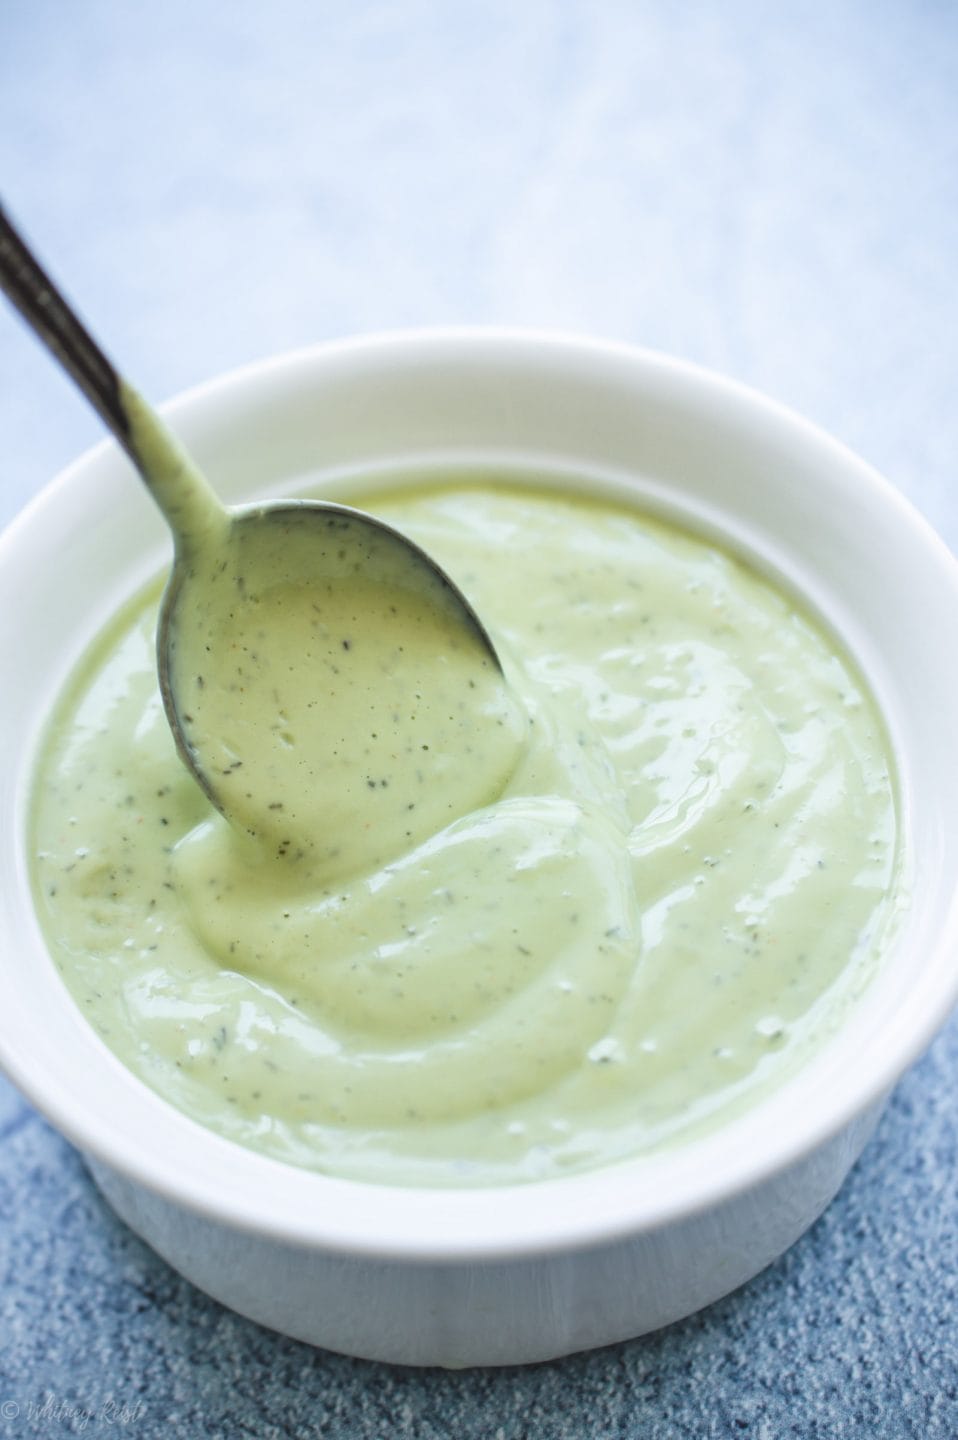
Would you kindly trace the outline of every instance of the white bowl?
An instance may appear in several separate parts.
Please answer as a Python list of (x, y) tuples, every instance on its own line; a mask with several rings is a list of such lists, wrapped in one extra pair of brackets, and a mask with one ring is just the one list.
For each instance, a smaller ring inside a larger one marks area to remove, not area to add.
[(49, 487), (0, 540), (1, 801), (5, 818), (0, 854), (0, 1061), (16, 1084), (85, 1154), (103, 1194), (134, 1230), (202, 1289), (255, 1320), (313, 1343), (360, 1356), (413, 1364), (495, 1364), (539, 1360), (636, 1335), (686, 1315), (746, 1281), (792, 1244), (828, 1203), (864, 1144), (890, 1088), (928, 1042), (957, 998), (955, 875), (958, 871), (958, 676), (955, 669), (958, 567), (931, 531), (895, 491), (853, 456), (800, 419), (731, 383), (657, 355), (569, 338), (469, 331), (397, 335), (323, 347), (268, 362), (209, 384), (171, 404), (167, 412), (226, 500), (292, 492), (319, 478), (340, 495), (352, 476), (440, 466), (545, 470), (614, 484), (724, 536), (802, 592), (841, 636), (879, 699), (896, 753), (915, 898), (899, 943), (837, 1036), (795, 1077), (736, 1121), (691, 1144), (572, 1177), (501, 1189), (423, 1190), (356, 1184), (288, 1167), (213, 1135), (158, 1098), (112, 1056), (79, 1013), (48, 956), (31, 903), (24, 828), (38, 732), (72, 664), (118, 604), (163, 563), (169, 551), (160, 519), (112, 444), (91, 451)]

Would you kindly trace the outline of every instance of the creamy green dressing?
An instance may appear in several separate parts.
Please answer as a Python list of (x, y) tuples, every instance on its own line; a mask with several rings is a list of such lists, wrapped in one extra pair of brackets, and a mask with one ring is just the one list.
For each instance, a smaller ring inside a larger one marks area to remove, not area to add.
[[(582, 1169), (695, 1136), (740, 1112), (793, 1072), (841, 1022), (886, 951), (905, 901), (888, 744), (874, 704), (854, 670), (814, 620), (745, 565), (711, 545), (612, 501), (466, 482), (379, 496), (362, 502), (417, 540), (450, 572), (487, 623), (525, 717), (524, 742), (490, 788), (488, 764), (477, 762), (476, 808), (451, 816), (415, 775), (420, 729), (414, 705), (374, 719), (382, 749), (367, 753), (371, 730), (356, 722), (336, 755), (309, 742), (302, 782), (325, 795), (308, 863), (290, 865), (272, 836), (256, 841), (215, 813), (177, 759), (157, 692), (153, 651), (157, 588), (134, 601), (92, 648), (55, 713), (35, 781), (32, 830), (37, 908), (54, 956), (77, 1002), (114, 1052), (161, 1095), (218, 1132), (281, 1159), (339, 1175), (392, 1183), (454, 1185), (519, 1181)], [(372, 596), (354, 613), (337, 615), (319, 662), (294, 682), (273, 721), (296, 738), (304, 714), (336, 681), (337, 643), (360, 675), (363, 628), (386, 623)], [(383, 827), (345, 832), (335, 802), (340, 785), (367, 788)], [(257, 643), (271, 658), (302, 649), (309, 621), (296, 614)], [(473, 699), (452, 680), (445, 707), (460, 744)], [(360, 682), (374, 704), (379, 679), (372, 671)], [(425, 823), (407, 835), (407, 817), (422, 805)], [(233, 722), (223, 693), (222, 734)]]

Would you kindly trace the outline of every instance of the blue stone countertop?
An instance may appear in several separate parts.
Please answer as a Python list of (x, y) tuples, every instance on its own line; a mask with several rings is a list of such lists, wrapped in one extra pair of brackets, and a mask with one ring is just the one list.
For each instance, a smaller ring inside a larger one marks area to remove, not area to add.
[[(528, 0), (382, 0), (132, 4), (117, 0), (5, 0), (0, 9), (0, 171), (6, 202), (130, 374), (156, 399), (265, 354), (349, 333), (437, 323), (499, 323), (584, 331), (659, 348), (722, 370), (807, 414), (873, 462), (958, 546), (958, 8), (944, 0), (724, 0)], [(422, 1373), (315, 1351), (233, 1316), (180, 1279), (106, 1210), (76, 1153), (3, 1081), (0, 1088), (0, 1433), (303, 1437), (648, 1437), (943, 1437), (958, 1437), (958, 1025), (951, 1023), (898, 1088), (873, 1140), (834, 1204), (797, 1246), (740, 1292), (655, 1336), (528, 1369)], [(7, 310), (0, 313), (0, 521), (5, 522), (63, 465), (101, 435), (97, 422)]]

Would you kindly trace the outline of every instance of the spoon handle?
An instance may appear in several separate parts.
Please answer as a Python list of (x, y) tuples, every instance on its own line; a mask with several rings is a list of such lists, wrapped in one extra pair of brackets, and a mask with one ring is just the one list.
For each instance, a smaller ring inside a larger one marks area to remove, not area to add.
[(112, 365), (14, 228), (0, 203), (0, 287), (21, 315), (69, 373), (119, 442), (139, 466), (138, 459), (131, 447), (129, 423), (121, 402), (119, 378)]
[(228, 523), (228, 516), (208, 483), (161, 418), (119, 374), (17, 232), (0, 203), (0, 288), (89, 400), (133, 462), (172, 529), (178, 549), (185, 550)]

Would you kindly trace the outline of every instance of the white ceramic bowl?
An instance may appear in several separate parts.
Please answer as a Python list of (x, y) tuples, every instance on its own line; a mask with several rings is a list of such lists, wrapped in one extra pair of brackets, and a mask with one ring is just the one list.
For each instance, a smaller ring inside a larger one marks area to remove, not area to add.
[(469, 1191), (395, 1189), (324, 1178), (260, 1156), (209, 1133), (158, 1098), (114, 1059), (74, 1006), (46, 951), (31, 904), (24, 836), (35, 745), (55, 694), (91, 636), (169, 553), (161, 522), (114, 446), (99, 446), (54, 482), (0, 540), (0, 758), (0, 1059), (15, 1083), (85, 1153), (101, 1190), (119, 1214), (184, 1275), (234, 1309), (299, 1338), (351, 1354), (413, 1364), (471, 1365), (535, 1361), (639, 1334), (683, 1316), (741, 1284), (792, 1244), (831, 1199), (868, 1136), (889, 1090), (943, 1022), (958, 993), (955, 877), (958, 872), (958, 676), (955, 669), (958, 568), (941, 543), (892, 488), (846, 451), (798, 418), (729, 382), (656, 355), (566, 338), (491, 332), (442, 332), (392, 336), (324, 347), (268, 362), (207, 385), (171, 405), (167, 412), (226, 500), (293, 492), (318, 478), (340, 495), (352, 476), (441, 465), (542, 470), (611, 482), (725, 537), (807, 595), (855, 655), (884, 712), (897, 756), (915, 899), (899, 945), (842, 1030), (792, 1082), (710, 1137), (658, 1155), (555, 1181)]

